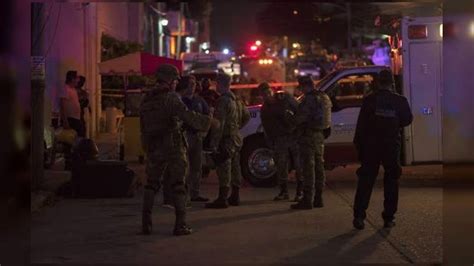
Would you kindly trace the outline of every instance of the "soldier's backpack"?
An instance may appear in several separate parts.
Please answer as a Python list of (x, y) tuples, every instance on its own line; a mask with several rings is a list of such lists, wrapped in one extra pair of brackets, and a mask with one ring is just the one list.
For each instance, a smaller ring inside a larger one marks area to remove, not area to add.
[(332, 126), (331, 125), (332, 103), (329, 97), (325, 92), (317, 90), (315, 96), (316, 94), (316, 99), (318, 102), (317, 106), (319, 107), (318, 112), (318, 121), (318, 125), (319, 129), (323, 130), (327, 129)]

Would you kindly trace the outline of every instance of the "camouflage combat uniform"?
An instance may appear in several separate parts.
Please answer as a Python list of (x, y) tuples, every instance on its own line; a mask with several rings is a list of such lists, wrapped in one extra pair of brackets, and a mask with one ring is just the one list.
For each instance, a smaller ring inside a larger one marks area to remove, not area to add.
[(331, 104), (329, 98), (325, 93), (314, 90), (305, 94), (303, 99), (299, 106), (295, 116), (295, 122), (297, 126), (298, 142), (300, 150), (300, 163), (301, 161), (304, 180), (304, 196), (300, 206), (304, 206), (304, 208), (322, 207), (322, 191), (325, 183), (324, 160), (324, 141), (325, 137), (323, 131), (329, 126), (330, 120), (330, 114)]
[(261, 118), (267, 144), (274, 152), (274, 156), (277, 172), (278, 183), (280, 186), (280, 193), (274, 200), (288, 199), (288, 171), (289, 161), (293, 160), (293, 165), (296, 171), (297, 182), (297, 198), (302, 191), (302, 178), (299, 157), (299, 151), (294, 132), (295, 127), (291, 122), (288, 116), (297, 111), (298, 105), (297, 101), (290, 95), (286, 93), (278, 93), (265, 101), (261, 110)]
[(181, 120), (185, 124), (198, 130), (205, 131), (209, 129), (211, 120), (210, 116), (204, 116), (188, 110), (177, 94), (170, 92), (167, 84), (159, 83), (156, 88), (146, 94), (141, 104), (140, 111), (140, 117), (142, 140), (146, 152), (147, 158), (146, 171), (148, 178), (145, 188), (145, 194), (143, 210), (143, 219), (149, 219), (146, 224), (151, 224), (151, 213), (154, 195), (158, 192), (161, 186), (164, 177), (172, 190), (176, 214), (176, 227), (185, 226), (185, 203), (186, 199), (185, 176), (187, 167), (186, 146), (186, 142), (184, 134), (181, 128)]
[[(210, 147), (217, 151), (214, 161), (216, 162), (217, 167), (216, 171), (219, 179), (219, 185), (220, 187), (218, 200), (225, 201), (230, 188), (232, 185), (232, 194), (229, 199), (229, 204), (234, 205), (239, 205), (238, 193), (241, 183), (240, 152), (243, 142), (242, 137), (239, 131), (249, 120), (250, 116), (249, 112), (242, 102), (241, 103), (231, 91), (221, 95), (217, 101), (215, 113), (214, 117), (220, 122), (220, 126), (216, 129), (211, 131), (211, 136)], [(213, 203), (209, 203), (205, 207), (213, 208)], [(227, 202), (222, 205), (226, 206)]]

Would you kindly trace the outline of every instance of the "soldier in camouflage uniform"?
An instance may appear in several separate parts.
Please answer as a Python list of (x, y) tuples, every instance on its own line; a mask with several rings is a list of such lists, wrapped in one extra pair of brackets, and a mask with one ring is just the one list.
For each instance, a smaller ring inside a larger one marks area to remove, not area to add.
[[(189, 169), (186, 181), (190, 199), (191, 201), (200, 202), (208, 202), (207, 198), (200, 196), (200, 186), (202, 170), (202, 162), (203, 140), (207, 132), (201, 132), (188, 126), (185, 126), (188, 148)], [(188, 109), (201, 114), (210, 115), (209, 107), (204, 99), (195, 92), (196, 84), (196, 80), (194, 76), (184, 76), (180, 81), (177, 87), (177, 91), (182, 92), (183, 95), (181, 99)]]
[(289, 199), (288, 190), (288, 168), (290, 159), (293, 158), (294, 167), (296, 171), (297, 185), (295, 201), (301, 200), (302, 196), (303, 183), (299, 159), (299, 153), (294, 130), (295, 128), (291, 122), (291, 118), (298, 108), (298, 103), (293, 96), (285, 92), (278, 92), (274, 95), (268, 83), (263, 83), (259, 85), (258, 89), (264, 100), (261, 110), (261, 118), (266, 140), (268, 146), (272, 148), (274, 152), (274, 156), (277, 172), (278, 183), (280, 187), (280, 193), (273, 199), (277, 201)]
[(324, 139), (329, 136), (330, 128), (330, 120), (331, 104), (329, 98), (325, 93), (315, 90), (313, 80), (308, 76), (303, 76), (298, 79), (299, 85), (304, 94), (304, 97), (298, 108), (293, 120), (297, 127), (298, 141), (300, 152), (300, 160), (302, 164), (304, 181), (304, 191), (303, 199), (296, 204), (291, 205), (291, 209), (306, 209), (319, 208), (323, 207), (322, 192), (325, 183), (324, 162), (323, 156), (324, 154)]
[[(206, 204), (206, 208), (227, 208), (228, 205), (237, 206), (240, 204), (239, 190), (241, 183), (240, 154), (240, 150), (243, 144), (242, 137), (239, 131), (249, 120), (250, 116), (249, 112), (242, 102), (231, 92), (230, 87), (231, 78), (225, 74), (219, 74), (217, 78), (217, 89), (220, 96), (217, 101), (215, 112), (215, 117), (220, 123), (218, 128), (211, 130), (210, 148), (214, 151), (214, 161), (217, 167), (216, 171), (219, 178), (219, 196), (214, 202)], [(227, 198), (229, 191), (231, 185), (232, 191), (231, 196)]]
[[(209, 130), (211, 118), (188, 110), (184, 104), (175, 93), (170, 93), (176, 86), (179, 75), (177, 68), (168, 64), (159, 65), (156, 73), (157, 83), (154, 89), (148, 92), (141, 103), (140, 112), (141, 133), (142, 141), (147, 157), (146, 171), (148, 178), (144, 193), (142, 220), (143, 234), (151, 234), (152, 228), (152, 209), (155, 196), (161, 186), (162, 178), (167, 178), (173, 193), (176, 221), (173, 233), (177, 235), (186, 235), (191, 233), (192, 229), (187, 226), (185, 218), (186, 211), (185, 206), (186, 197), (185, 178), (187, 165), (185, 137), (181, 128), (180, 121), (196, 129), (204, 131)], [(169, 174), (164, 176), (165, 172)]]

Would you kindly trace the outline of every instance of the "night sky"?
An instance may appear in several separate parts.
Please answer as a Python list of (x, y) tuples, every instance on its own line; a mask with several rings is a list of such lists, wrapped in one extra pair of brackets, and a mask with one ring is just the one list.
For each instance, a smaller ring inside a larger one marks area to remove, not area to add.
[(257, 3), (249, 1), (214, 1), (212, 2), (211, 29), (211, 50), (221, 50), (225, 47), (229, 48), (232, 51), (245, 49), (248, 43), (254, 41), (259, 38), (257, 31), (256, 18), (256, 14), (264, 8), (269, 3)]

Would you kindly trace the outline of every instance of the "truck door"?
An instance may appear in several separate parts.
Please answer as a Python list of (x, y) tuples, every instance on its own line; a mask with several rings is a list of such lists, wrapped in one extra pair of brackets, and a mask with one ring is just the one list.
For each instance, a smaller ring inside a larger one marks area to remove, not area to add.
[(332, 134), (326, 141), (325, 161), (332, 166), (345, 165), (351, 163), (357, 162), (357, 154), (353, 142), (357, 121), (360, 109), (364, 96), (370, 94), (375, 88), (375, 73), (363, 73), (359, 74), (349, 74), (340, 78), (325, 90), (333, 103), (332, 122)]
[(441, 42), (412, 42), (409, 47), (410, 57), (409, 69), (410, 82), (409, 80), (411, 105), (414, 118), (411, 129), (412, 129), (413, 162), (418, 162), (441, 161), (441, 145), (440, 141), (441, 137), (441, 115), (439, 106), (440, 92), (441, 61), (439, 56), (434, 56), (441, 54)]

